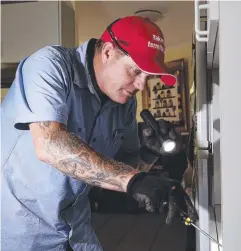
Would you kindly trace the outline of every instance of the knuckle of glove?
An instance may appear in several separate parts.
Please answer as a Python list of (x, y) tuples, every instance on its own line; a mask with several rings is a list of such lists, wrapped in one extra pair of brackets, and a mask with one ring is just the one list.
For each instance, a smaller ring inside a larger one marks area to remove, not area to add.
[(144, 194), (151, 197), (156, 196), (158, 196), (163, 193), (163, 187), (161, 182), (161, 178), (157, 176), (154, 174), (145, 173), (141, 173), (136, 175), (129, 181), (128, 187), (133, 195), (133, 193), (135, 193)]
[(170, 122), (169, 122), (165, 120), (162, 119), (158, 121), (159, 129), (161, 133), (165, 135), (166, 133), (167, 135), (170, 127)]
[(173, 128), (171, 128), (169, 132), (169, 136), (172, 140), (176, 140), (178, 136), (176, 130)]
[(158, 121), (160, 132), (164, 135), (168, 135), (172, 140), (176, 140), (178, 138), (179, 134), (176, 130), (174, 126), (171, 122), (163, 120), (159, 120), (161, 121)]
[(148, 128), (143, 129), (143, 136), (145, 137), (149, 137), (153, 135), (153, 133), (154, 133), (152, 128), (148, 127)]

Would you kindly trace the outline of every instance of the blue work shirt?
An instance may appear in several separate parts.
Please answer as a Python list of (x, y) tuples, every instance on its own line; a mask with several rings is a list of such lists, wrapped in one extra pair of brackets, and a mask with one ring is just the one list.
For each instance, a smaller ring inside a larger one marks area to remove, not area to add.
[(17, 69), (15, 79), (9, 91), (2, 104), (2, 195), (2, 247), (4, 251), (50, 251), (65, 250), (69, 243), (73, 250), (99, 251), (103, 249), (90, 225), (90, 210), (88, 198), (90, 187), (83, 181), (75, 179), (64, 174), (46, 163), (39, 160), (36, 155), (32, 137), (29, 128), (29, 123), (41, 121), (55, 121), (65, 124), (68, 130), (79, 136), (99, 153), (114, 159), (117, 153), (121, 151), (131, 152), (139, 149), (139, 144), (136, 117), (136, 99), (132, 98), (126, 104), (122, 105), (109, 100), (102, 105), (100, 100), (91, 80), (90, 72), (87, 65), (88, 59), (88, 49), (92, 40), (77, 48), (69, 49), (59, 46), (47, 46), (21, 61)]

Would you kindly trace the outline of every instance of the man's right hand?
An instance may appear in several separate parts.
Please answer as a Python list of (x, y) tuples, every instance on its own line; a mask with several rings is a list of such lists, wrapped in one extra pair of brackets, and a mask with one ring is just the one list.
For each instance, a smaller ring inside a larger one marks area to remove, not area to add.
[(127, 192), (138, 202), (139, 206), (144, 207), (147, 211), (152, 212), (160, 212), (163, 206), (163, 202), (167, 202), (166, 208), (167, 208), (166, 216), (165, 220), (166, 224), (170, 224), (176, 216), (177, 217), (182, 210), (191, 217), (195, 221), (198, 217), (195, 209), (190, 199), (185, 192), (179, 182), (172, 179), (161, 177), (151, 173), (138, 173), (131, 178), (127, 187)]

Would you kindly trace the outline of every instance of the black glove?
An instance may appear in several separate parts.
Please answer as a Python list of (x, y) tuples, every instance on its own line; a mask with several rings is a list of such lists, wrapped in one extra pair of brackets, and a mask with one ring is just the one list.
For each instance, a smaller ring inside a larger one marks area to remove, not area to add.
[(138, 173), (132, 177), (128, 184), (127, 191), (129, 195), (130, 195), (138, 202), (139, 206), (145, 207), (146, 210), (150, 212), (159, 212), (163, 211), (164, 204), (166, 213), (165, 222), (166, 224), (170, 224), (174, 218), (180, 216), (180, 212), (184, 211), (187, 214), (195, 221), (197, 218), (197, 214), (195, 209), (190, 199), (183, 189), (180, 183), (177, 181), (163, 177), (161, 177), (151, 173)]
[(169, 138), (176, 142), (176, 146), (173, 152), (165, 152), (162, 147), (162, 143), (160, 139), (159, 138), (160, 136), (155, 134), (155, 132), (149, 125), (145, 124), (145, 128), (142, 131), (142, 145), (140, 149), (140, 153), (141, 159), (145, 161), (145, 163), (149, 164), (153, 164), (160, 156), (161, 155), (172, 155), (178, 153), (181, 149), (182, 146), (181, 135), (175, 131), (174, 125), (167, 121), (163, 120), (159, 120), (158, 123), (158, 127), (162, 135)]
[[(143, 142), (146, 148), (147, 148), (157, 155), (161, 155), (159, 154), (165, 155), (169, 154), (170, 155), (175, 154), (180, 151), (182, 145), (181, 138), (180, 134), (176, 132), (176, 131), (173, 124), (169, 122), (162, 119), (157, 121), (159, 131), (160, 131), (160, 135), (158, 135), (157, 136), (155, 132), (151, 127), (147, 126), (148, 127), (143, 130)], [(166, 152), (163, 150), (161, 140), (159, 139), (161, 134), (162, 136), (170, 139), (176, 142), (176, 148), (171, 152)]]

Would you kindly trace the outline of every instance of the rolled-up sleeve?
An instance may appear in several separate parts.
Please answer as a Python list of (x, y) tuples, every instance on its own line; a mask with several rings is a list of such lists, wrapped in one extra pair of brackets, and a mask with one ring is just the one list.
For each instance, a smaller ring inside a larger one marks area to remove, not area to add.
[(68, 110), (67, 101), (69, 85), (69, 78), (67, 69), (64, 62), (64, 59), (56, 49), (49, 47), (45, 47), (28, 58), (21, 62), (17, 70), (15, 81), (15, 96), (18, 107), (15, 123), (15, 127), (18, 129), (24, 130), (28, 129), (29, 123), (43, 121), (54, 121), (65, 124), (67, 123), (68, 115)]

